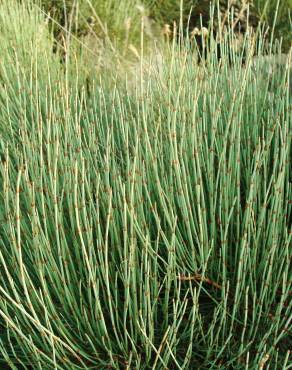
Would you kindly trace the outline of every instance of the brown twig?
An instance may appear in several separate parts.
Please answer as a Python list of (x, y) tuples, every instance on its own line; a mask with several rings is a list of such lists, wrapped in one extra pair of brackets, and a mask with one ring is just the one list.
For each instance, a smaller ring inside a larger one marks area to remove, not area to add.
[(181, 275), (177, 278), (182, 281), (201, 281), (213, 286), (214, 287), (217, 289), (222, 289), (222, 286), (208, 278), (203, 276), (199, 274), (197, 274), (190, 276), (185, 276)]

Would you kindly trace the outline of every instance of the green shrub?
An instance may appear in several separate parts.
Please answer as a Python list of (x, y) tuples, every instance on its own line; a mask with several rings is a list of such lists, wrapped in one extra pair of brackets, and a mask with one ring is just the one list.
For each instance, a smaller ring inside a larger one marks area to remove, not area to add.
[[(199, 27), (202, 21), (204, 26), (208, 26), (210, 18), (210, 0), (204, 0), (200, 1), (192, 0), (186, 0), (182, 2), (179, 0), (163, 0), (159, 1), (145, 0), (145, 3), (150, 10), (150, 15), (158, 22), (162, 25), (167, 24), (173, 25), (174, 20), (178, 25), (180, 21), (180, 5), (183, 4), (183, 23), (185, 28), (189, 23), (191, 30), (194, 27)], [(226, 0), (220, 0), (219, 2), (215, 1), (211, 2), (216, 8), (218, 3), (223, 18), (227, 11), (233, 7), (235, 10), (235, 18), (242, 12), (240, 19), (244, 27), (247, 17), (247, 11), (242, 11), (244, 4), (249, 4), (249, 22), (256, 27), (259, 21), (265, 22), (270, 29), (273, 27), (278, 0), (266, 1), (268, 0), (256, 0), (250, 1), (236, 0), (229, 2)], [(291, 45), (292, 35), (292, 26), (289, 14), (292, 10), (292, 4), (291, 0), (279, 1), (279, 7), (275, 25), (275, 36), (283, 39), (283, 46), (284, 50), (288, 51)], [(215, 14), (218, 12), (215, 9)]]
[[(45, 19), (32, 4), (21, 4), (16, 0), (2, 0), (0, 5), (0, 99), (3, 104), (8, 93), (11, 99), (10, 114), (18, 114), (24, 107), (23, 105), (29, 95), (33, 96), (36, 91), (45, 89), (50, 81), (55, 84), (61, 80), (63, 75), (61, 66), (56, 55), (52, 54), (53, 42), (53, 37), (49, 31)], [(6, 128), (2, 133), (2, 140), (4, 136), (9, 141), (11, 137), (12, 123), (17, 125), (12, 129), (17, 129), (18, 125), (17, 120), (13, 123), (9, 120), (8, 113), (5, 109), (1, 114), (0, 121), (0, 126)], [(28, 115), (31, 107), (25, 107)]]
[[(292, 37), (292, 25), (291, 21), (292, 9), (292, 0), (285, 0), (281, 1), (275, 0), (268, 1), (264, 0), (254, 0), (255, 6), (258, 13), (267, 24), (272, 28), (275, 20), (275, 33), (277, 37), (283, 39), (283, 46), (286, 51), (291, 47)], [(278, 10), (276, 20), (275, 19), (275, 12), (277, 8)]]
[[(130, 39), (130, 42), (138, 43), (140, 32), (140, 16), (139, 7), (145, 9), (145, 14), (150, 16), (156, 23), (162, 26), (166, 23), (172, 25), (173, 21), (179, 23), (181, 2), (180, 0), (162, 0), (158, 1), (146, 0), (139, 2), (136, 0), (127, 0), (120, 2), (114, 0), (106, 1), (95, 0), (78, 2), (74, 0), (41, 0), (37, 2), (55, 21), (52, 24), (56, 36), (60, 35), (63, 28), (71, 22), (71, 30), (78, 35), (82, 35), (90, 33), (92, 29), (101, 37), (109, 36), (118, 43), (119, 46), (123, 45), (126, 39)], [(191, 27), (200, 26), (200, 14), (206, 26), (208, 22), (210, 1), (206, 0), (199, 1), (195, 0), (185, 0), (182, 2), (183, 8), (183, 22), (185, 27), (188, 22), (189, 15), (191, 15), (190, 23)], [(284, 47), (287, 51), (291, 44), (291, 22), (289, 17), (289, 13), (292, 9), (292, 5), (291, 0), (284, 0), (279, 2), (279, 9), (276, 24), (276, 35), (284, 40)], [(274, 18), (278, 0), (267, 1), (265, 0), (254, 0), (250, 2), (250, 15), (255, 23), (260, 19), (266, 22), (271, 27), (273, 26)], [(241, 0), (237, 0), (232, 2), (236, 9), (236, 12), (239, 13), (244, 2)], [(219, 1), (220, 8), (223, 14), (228, 8), (228, 1), (224, 0)], [(96, 14), (100, 21), (97, 21)], [(214, 0), (213, 4), (218, 4)]]
[[(51, 69), (35, 71), (36, 66), (53, 57), (40, 46), (36, 60), (33, 53), (27, 53), (26, 39), (35, 41), (39, 23), (32, 27), (30, 20), (35, 18), (35, 8), (19, 8), (14, 3), (17, 19), (5, 37), (6, 45), (2, 56), (8, 57), (14, 41), (14, 26), (19, 38), (15, 55), (24, 55), (21, 64), (25, 74), (12, 63), (3, 63), (1, 70), (0, 134), (0, 364), (13, 368), (60, 369), (179, 369), (254, 368), (288, 369), (291, 341), (288, 331), (292, 320), (291, 283), (291, 121), (291, 94), (288, 87), (291, 58), (285, 61), (285, 67), (267, 76), (262, 68), (262, 59), (247, 59), (244, 67), (237, 55), (231, 69), (226, 59), (233, 51), (230, 34), (225, 35), (221, 62), (212, 53), (205, 64), (198, 65), (191, 47), (172, 44), (158, 65), (144, 71), (143, 59), (135, 80), (122, 86), (119, 80), (114, 87), (103, 76), (87, 91), (79, 87), (80, 77), (73, 58), (75, 50), (69, 50), (64, 69), (58, 72), (58, 81), (53, 80)], [(251, 55), (255, 40), (246, 36), (244, 46)], [(3, 22), (8, 14), (7, 1), (0, 11)]]
[[(54, 63), (54, 68), (58, 69), (55, 63), (56, 59), (52, 55), (53, 38), (48, 29), (46, 21), (43, 17), (33, 5), (21, 4), (20, 6), (16, 0), (7, 1), (3, 0), (0, 4), (0, 40), (1, 46), (0, 50), (1, 66), (7, 71), (13, 70), (15, 73), (23, 72), (28, 74), (36, 69), (46, 72)], [(11, 67), (10, 69), (6, 68), (8, 63)], [(17, 72), (15, 71), (17, 66), (20, 68)]]
[(64, 34), (64, 28), (80, 37), (87, 35), (93, 32), (99, 37), (103, 39), (110, 39), (116, 46), (121, 47), (125, 46), (125, 42), (135, 42), (140, 39), (141, 19), (141, 11), (136, 0), (125, 0), (121, 2), (113, 0), (85, 0), (79, 3), (74, 0), (59, 1), (42, 0), (40, 5), (45, 12), (49, 14), (53, 20), (51, 24), (55, 30), (55, 34), (57, 38)]

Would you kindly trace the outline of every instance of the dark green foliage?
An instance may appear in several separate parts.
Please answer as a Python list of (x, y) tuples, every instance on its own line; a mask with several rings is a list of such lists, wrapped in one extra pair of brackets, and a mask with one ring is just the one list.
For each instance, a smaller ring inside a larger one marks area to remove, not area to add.
[[(275, 34), (277, 38), (283, 38), (283, 46), (284, 50), (289, 50), (292, 44), (292, 0), (268, 0), (254, 0), (254, 6), (259, 16), (271, 27), (272, 27), (275, 21), (275, 25)], [(276, 22), (275, 19), (275, 14), (278, 5), (278, 13), (276, 18)]]
[[(135, 0), (125, 0), (120, 8), (120, 2), (114, 1), (91, 0), (92, 8), (86, 1), (78, 2), (77, 8), (74, 0), (41, 0), (41, 7), (55, 19), (57, 23), (65, 27), (71, 22), (71, 31), (79, 35), (87, 34), (92, 28), (89, 19), (94, 18), (93, 7), (100, 19), (106, 26), (109, 32), (110, 38), (121, 41), (126, 37), (125, 24), (127, 17), (125, 10), (132, 11), (128, 18), (132, 18), (132, 28), (130, 34), (131, 39), (139, 43), (139, 13), (135, 6), (142, 3)], [(166, 24), (172, 25), (174, 21), (178, 24), (180, 23), (181, 9), (181, 0), (144, 0), (145, 12), (154, 22), (162, 27)], [(182, 21), (185, 28), (189, 23), (190, 31), (195, 27), (199, 27), (202, 24), (208, 27), (210, 16), (210, 0), (184, 0), (183, 4)], [(273, 25), (275, 13), (277, 6), (277, 0), (256, 0), (248, 2), (249, 6), (249, 23), (255, 28), (260, 20), (265, 22), (271, 29)], [(283, 38), (283, 46), (286, 51), (290, 47), (292, 38), (292, 28), (288, 12), (292, 10), (292, 4), (291, 0), (281, 0), (279, 3), (279, 9), (276, 21), (275, 35), (279, 38)], [(240, 14), (240, 22), (236, 24), (241, 25), (241, 30), (244, 31), (247, 18), (247, 13), (246, 8), (242, 11), (244, 0), (235, 0), (230, 3), (234, 10), (234, 15), (235, 19)], [(227, 0), (219, 0), (219, 7), (223, 18), (230, 7)], [(93, 29), (100, 35), (104, 36), (96, 20)], [(61, 28), (54, 22), (54, 30), (56, 36), (60, 34)], [(217, 7), (217, 1), (213, 0), (213, 5)], [(216, 10), (215, 15), (215, 25), (216, 23)]]

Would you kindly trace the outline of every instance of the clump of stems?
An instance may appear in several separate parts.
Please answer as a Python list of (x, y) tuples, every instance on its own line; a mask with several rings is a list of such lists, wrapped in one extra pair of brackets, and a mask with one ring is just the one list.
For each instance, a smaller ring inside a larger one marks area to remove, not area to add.
[[(245, 35), (242, 54), (234, 53), (231, 30), (223, 39), (221, 60), (212, 51), (216, 40), (210, 40), (210, 52), (204, 62), (198, 64), (193, 40), (185, 39), (179, 43), (174, 39), (160, 68), (144, 69), (142, 52), (140, 70), (135, 82), (118, 79), (114, 85), (100, 78), (87, 90), (81, 88), (73, 59), (57, 71), (43, 52), (25, 69), (20, 62), (1, 64), (0, 115), (0, 364), (16, 369), (218, 369), (289, 368), (291, 341), (289, 330), (291, 323), (291, 206), (292, 202), (291, 165), (291, 93), (289, 89), (291, 54), (278, 74), (262, 75), (260, 60), (253, 58), (253, 54), (262, 55), (261, 33)], [(7, 48), (6, 56), (12, 60), (17, 50)]]

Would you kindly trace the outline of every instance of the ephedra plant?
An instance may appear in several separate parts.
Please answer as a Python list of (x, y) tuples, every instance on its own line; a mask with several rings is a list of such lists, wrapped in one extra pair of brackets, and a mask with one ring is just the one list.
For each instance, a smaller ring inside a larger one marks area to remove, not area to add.
[[(80, 86), (78, 71), (71, 74), (44, 53), (37, 53), (39, 45), (34, 37), (30, 41), (38, 59), (20, 62), (19, 49), (6, 47), (4, 56), (14, 62), (1, 64), (0, 135), (0, 364), (15, 369), (253, 369), (289, 369), (291, 342), (291, 217), (292, 188), (291, 181), (291, 94), (289, 90), (290, 54), (273, 84), (273, 74), (268, 78), (262, 75), (259, 61), (251, 56), (256, 44), (259, 55), (263, 44), (248, 34), (244, 38), (245, 63), (238, 54), (230, 61), (232, 31), (222, 41), (226, 54), (219, 61), (213, 52), (199, 66), (190, 39), (177, 46), (175, 38), (161, 67), (144, 72), (143, 63), (134, 83), (117, 78), (114, 85), (101, 77), (96, 79), (88, 92)], [(74, 70), (74, 57), (66, 65)]]

